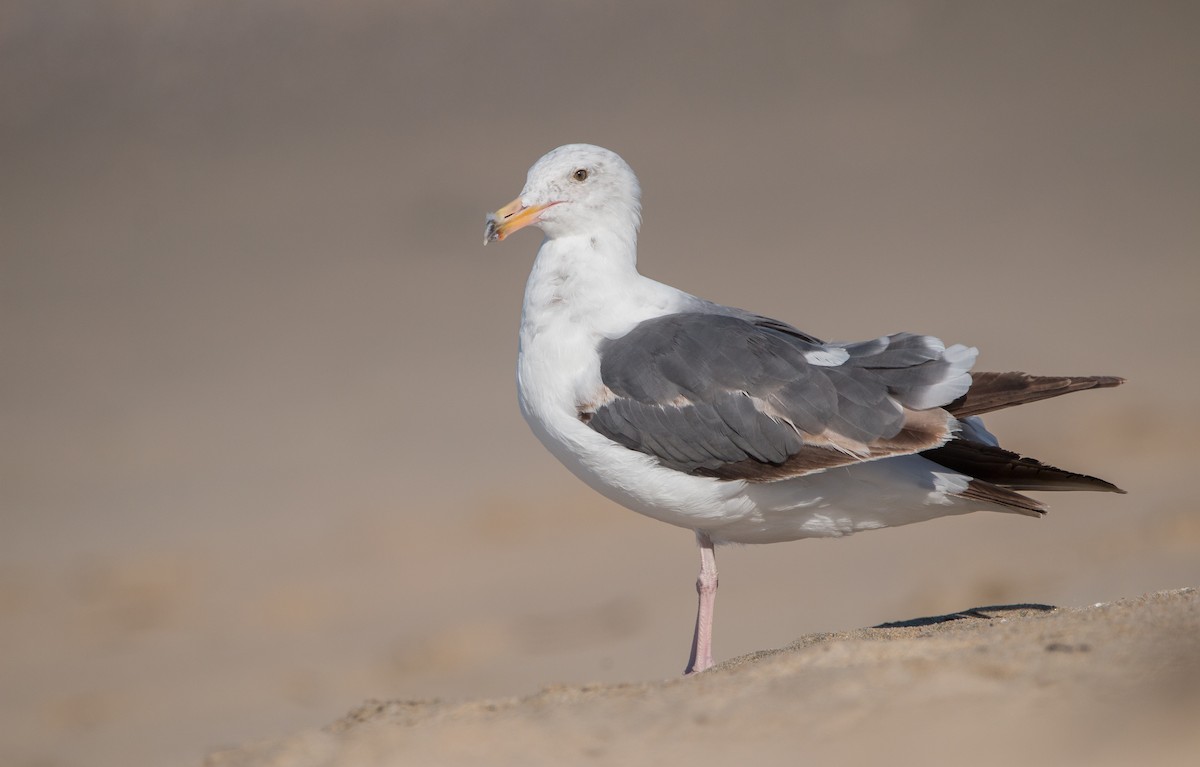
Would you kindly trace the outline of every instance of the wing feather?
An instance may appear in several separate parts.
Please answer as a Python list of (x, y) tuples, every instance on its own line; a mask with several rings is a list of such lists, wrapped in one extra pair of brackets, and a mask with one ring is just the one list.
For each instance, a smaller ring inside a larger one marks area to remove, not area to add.
[(580, 408), (581, 418), (592, 428), (624, 446), (654, 456), (665, 466), (689, 473), (731, 479), (771, 481), (841, 465), (933, 448), (948, 440), (955, 420), (940, 407), (965, 393), (974, 352), (963, 347), (946, 347), (936, 338), (904, 333), (851, 344), (826, 344), (785, 324), (753, 315), (696, 313), (668, 315), (641, 323), (628, 334), (601, 344), (601, 379), (612, 395), (596, 407)]

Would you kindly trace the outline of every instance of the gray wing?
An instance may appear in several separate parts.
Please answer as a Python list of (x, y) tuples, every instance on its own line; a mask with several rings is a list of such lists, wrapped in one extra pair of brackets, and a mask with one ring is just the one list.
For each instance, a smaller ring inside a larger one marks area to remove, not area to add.
[(953, 418), (940, 407), (963, 395), (971, 385), (969, 371), (976, 351), (959, 346), (946, 348), (936, 338), (904, 333), (853, 344), (825, 344), (783, 323), (752, 315), (681, 313), (644, 321), (624, 336), (601, 343), (601, 378), (607, 390), (601, 401), (580, 410), (579, 417), (598, 432), (627, 447), (656, 457), (663, 465), (683, 472), (726, 479), (769, 481), (876, 458), (917, 452), (941, 445), (949, 438)]

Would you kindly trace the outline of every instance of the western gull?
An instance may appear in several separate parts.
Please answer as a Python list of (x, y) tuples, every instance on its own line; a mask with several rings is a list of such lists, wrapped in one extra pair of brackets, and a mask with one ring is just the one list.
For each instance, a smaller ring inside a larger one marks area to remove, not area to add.
[(1124, 380), (1107, 376), (1036, 377), (1023, 373), (970, 373), (978, 350), (925, 335), (898, 333), (860, 342), (825, 342), (786, 323), (700, 298), (638, 274), (636, 243), (641, 219), (639, 182), (629, 165), (612, 150), (574, 143), (554, 149), (532, 165), (520, 197), (487, 217), (485, 245), (532, 225), (545, 233), (527, 282), (520, 327), (517, 378), (520, 409), (538, 439), (576, 476), (615, 502), (653, 518), (694, 531), (700, 550), (697, 617), (686, 674), (712, 667), (712, 626), (717, 580), (714, 546), (725, 543), (769, 543), (813, 537), (832, 537), (982, 510), (1041, 516), (1047, 507), (1017, 490), (1122, 490), (1099, 478), (1059, 469), (1001, 448), (979, 418), (982, 413), (1086, 389), (1116, 386)]

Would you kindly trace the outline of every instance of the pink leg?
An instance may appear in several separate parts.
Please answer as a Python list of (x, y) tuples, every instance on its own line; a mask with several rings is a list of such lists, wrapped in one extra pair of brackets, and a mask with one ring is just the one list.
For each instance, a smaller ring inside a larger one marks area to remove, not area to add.
[(713, 542), (706, 534), (696, 531), (697, 541), (700, 548), (701, 562), (700, 572), (696, 584), (698, 595), (698, 609), (691, 653), (685, 675), (705, 671), (713, 665), (712, 652), (712, 632), (713, 616), (718, 580)]

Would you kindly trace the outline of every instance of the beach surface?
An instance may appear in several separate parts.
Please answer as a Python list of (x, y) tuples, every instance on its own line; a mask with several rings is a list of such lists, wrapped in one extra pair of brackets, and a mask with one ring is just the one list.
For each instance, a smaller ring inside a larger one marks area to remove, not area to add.
[(808, 635), (783, 648), (735, 658), (700, 676), (658, 682), (550, 686), (526, 697), (458, 701), (371, 701), (321, 730), (212, 754), (206, 767), (367, 767), (400, 764), (478, 765), (639, 765), (672, 764), (715, 765), (744, 761), (765, 765), (821, 762), (839, 764), (971, 764), (1104, 765), (1193, 763), (1200, 743), (1200, 590), (1183, 589), (1082, 608), (1055, 608), (1045, 605), (983, 606), (960, 612), (841, 633)]

